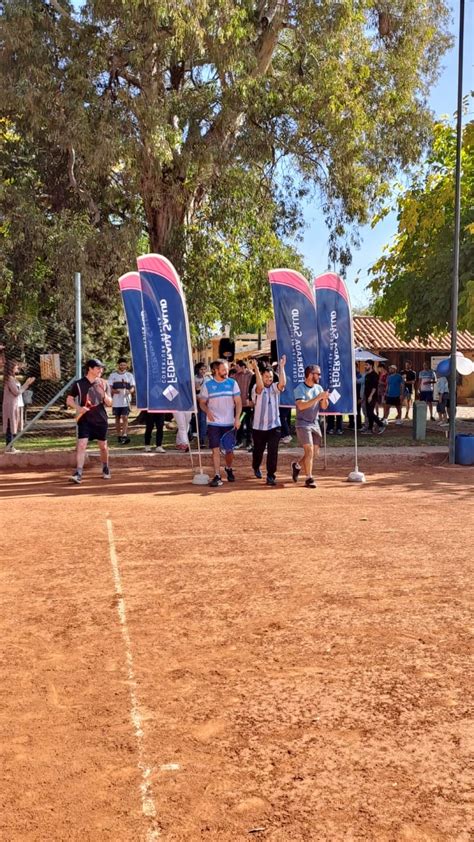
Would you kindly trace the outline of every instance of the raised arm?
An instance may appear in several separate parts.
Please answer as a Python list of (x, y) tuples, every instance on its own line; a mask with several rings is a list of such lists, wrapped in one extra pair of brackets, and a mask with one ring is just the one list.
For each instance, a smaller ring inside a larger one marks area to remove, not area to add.
[(279, 362), (279, 381), (277, 385), (278, 390), (281, 392), (285, 391), (287, 381), (286, 378), (285, 366), (286, 364), (286, 356), (282, 355)]

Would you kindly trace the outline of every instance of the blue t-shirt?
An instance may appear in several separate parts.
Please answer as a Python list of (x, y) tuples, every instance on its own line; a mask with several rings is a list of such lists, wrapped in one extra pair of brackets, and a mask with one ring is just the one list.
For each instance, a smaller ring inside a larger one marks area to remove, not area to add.
[(397, 373), (389, 375), (387, 379), (387, 386), (385, 396), (391, 398), (400, 397), (402, 389), (404, 386), (404, 380), (401, 374)]
[[(320, 406), (319, 402), (309, 408), (301, 411), (296, 408), (296, 427), (310, 427), (317, 424)], [(316, 384), (310, 387), (304, 382), (298, 384), (294, 391), (295, 402), (299, 400), (308, 401), (318, 396), (323, 390), (322, 386)]]
[(205, 381), (202, 385), (199, 398), (208, 401), (208, 407), (215, 419), (212, 422), (208, 421), (208, 425), (223, 426), (232, 426), (234, 423), (234, 398), (240, 396), (240, 390), (238, 385), (233, 378), (229, 377), (222, 381), (218, 381), (213, 378)]

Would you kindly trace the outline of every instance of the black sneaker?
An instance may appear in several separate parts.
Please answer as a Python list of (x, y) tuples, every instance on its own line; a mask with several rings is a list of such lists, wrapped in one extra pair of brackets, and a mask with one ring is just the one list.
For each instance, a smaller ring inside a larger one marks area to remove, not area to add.
[(221, 475), (215, 475), (212, 481), (210, 481), (209, 486), (212, 487), (219, 487), (223, 485), (223, 482), (220, 476)]
[(111, 473), (110, 469), (108, 465), (104, 465), (102, 469), (102, 478), (105, 480), (110, 480), (111, 478)]
[(262, 474), (260, 469), (256, 469), (255, 471), (254, 469), (254, 474), (257, 479), (262, 479)]
[(120, 435), (117, 439), (118, 444), (122, 444), (123, 442), (123, 437), (121, 436)]
[(227, 476), (227, 480), (230, 482), (235, 482), (235, 476), (232, 468), (227, 468), (226, 466), (225, 471)]
[(275, 486), (277, 485), (276, 480), (277, 479), (273, 476), (267, 476), (266, 480), (266, 484), (270, 486)]
[(317, 486), (315, 481), (313, 477), (308, 477), (305, 481), (305, 487), (312, 488), (316, 488)]
[(69, 478), (70, 482), (72, 482), (76, 484), (80, 484), (82, 479), (82, 475), (79, 471), (75, 471), (73, 475)]
[(121, 440), (122, 445), (123, 444), (127, 444), (131, 442), (131, 439), (127, 436), (123, 436)]
[(291, 465), (293, 482), (297, 483), (301, 469), (300, 465), (299, 467), (296, 462), (292, 462)]

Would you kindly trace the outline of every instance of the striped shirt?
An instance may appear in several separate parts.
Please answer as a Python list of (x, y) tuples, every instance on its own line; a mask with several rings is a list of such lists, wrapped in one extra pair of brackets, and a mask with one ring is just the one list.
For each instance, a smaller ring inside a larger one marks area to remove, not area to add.
[(256, 393), (256, 384), (252, 390), (252, 399), (255, 404), (253, 422), (253, 428), (259, 430), (270, 430), (280, 426), (279, 408), (280, 398), (280, 392), (276, 383), (273, 383), (269, 386), (264, 386), (263, 391), (259, 394)]

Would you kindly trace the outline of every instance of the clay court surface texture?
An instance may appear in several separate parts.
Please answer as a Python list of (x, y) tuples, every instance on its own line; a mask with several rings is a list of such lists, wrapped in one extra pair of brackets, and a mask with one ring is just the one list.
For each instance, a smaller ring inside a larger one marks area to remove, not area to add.
[(67, 471), (5, 472), (1, 478), (1, 528), (0, 838), (9, 842), (183, 840), (299, 842), (357, 840), (434, 842), (472, 839), (469, 757), (474, 745), (469, 709), (472, 674), (469, 662), (473, 544), (473, 471), (471, 467), (397, 465), (395, 453), (392, 466), (372, 464), (366, 486), (346, 484), (347, 469), (320, 471), (316, 491), (292, 484), (285, 468), (283, 485), (274, 489), (251, 477), (250, 465), (239, 469), (237, 483), (215, 490), (191, 485), (189, 470), (123, 467), (106, 484), (92, 467), (80, 488), (67, 483)]

